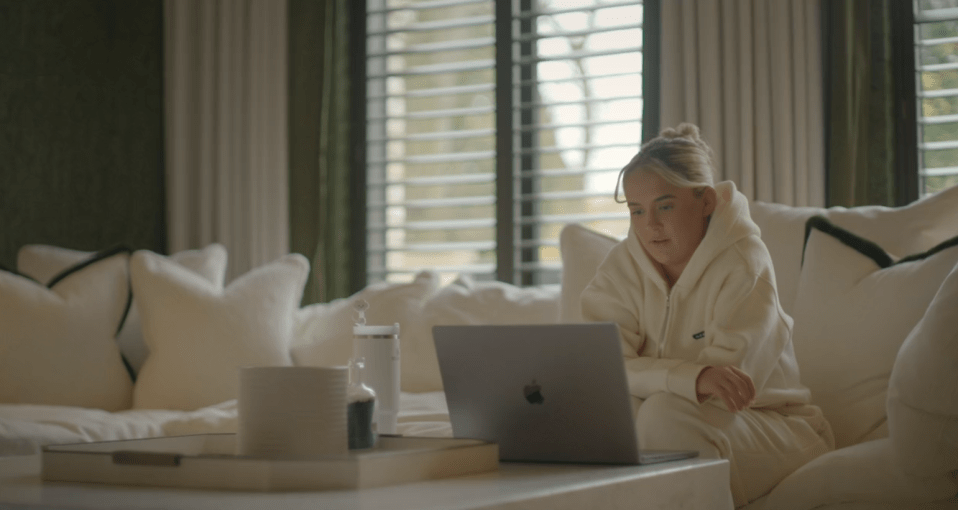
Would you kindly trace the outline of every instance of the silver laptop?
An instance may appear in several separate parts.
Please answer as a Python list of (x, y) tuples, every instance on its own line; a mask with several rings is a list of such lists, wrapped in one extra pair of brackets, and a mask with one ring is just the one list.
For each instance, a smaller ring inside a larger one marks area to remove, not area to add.
[(501, 461), (643, 464), (696, 457), (697, 451), (641, 450), (637, 442), (632, 404), (628, 389), (618, 329), (614, 323), (577, 324), (434, 326), (433, 334), (454, 436), (476, 438), (498, 443)]

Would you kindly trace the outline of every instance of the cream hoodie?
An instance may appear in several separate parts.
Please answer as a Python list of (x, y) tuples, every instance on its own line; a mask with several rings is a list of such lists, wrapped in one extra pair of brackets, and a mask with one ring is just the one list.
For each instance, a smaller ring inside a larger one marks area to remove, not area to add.
[[(584, 320), (616, 322), (620, 327), (630, 392), (642, 400), (657, 392), (672, 392), (697, 403), (695, 384), (700, 371), (709, 366), (735, 366), (751, 376), (756, 388), (756, 398), (752, 408), (810, 403), (810, 391), (799, 383), (799, 373), (791, 341), (793, 321), (780, 307), (769, 253), (759, 237), (759, 229), (749, 216), (747, 201), (730, 180), (716, 184), (717, 203), (705, 236), (671, 290), (631, 230), (627, 238), (612, 249), (581, 297)], [(725, 408), (721, 399), (713, 398), (711, 402)]]

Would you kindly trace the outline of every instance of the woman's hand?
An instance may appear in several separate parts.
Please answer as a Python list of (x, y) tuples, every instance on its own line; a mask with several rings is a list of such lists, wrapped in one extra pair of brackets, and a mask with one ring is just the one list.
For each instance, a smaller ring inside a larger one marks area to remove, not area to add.
[(696, 382), (696, 390), (700, 402), (704, 401), (707, 397), (713, 395), (722, 399), (730, 411), (737, 412), (750, 406), (755, 398), (756, 391), (750, 376), (733, 366), (723, 366), (721, 367), (708, 367), (701, 371)]

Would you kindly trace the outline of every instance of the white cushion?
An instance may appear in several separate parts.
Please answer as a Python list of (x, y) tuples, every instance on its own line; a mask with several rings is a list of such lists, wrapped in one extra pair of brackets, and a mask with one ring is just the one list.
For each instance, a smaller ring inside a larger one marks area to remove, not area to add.
[(434, 325), (505, 324), (548, 324), (557, 322), (559, 306), (559, 286), (543, 286), (521, 287), (498, 281), (475, 282), (470, 276), (460, 276), (456, 281), (442, 288), (424, 303), (420, 321), (415, 323), (415, 329), (403, 340), (403, 390), (413, 392), (441, 391), (442, 384), (432, 330)]
[(922, 317), (944, 278), (958, 263), (958, 246), (952, 246), (916, 260), (891, 264), (890, 257), (878, 246), (833, 225), (826, 220), (818, 218), (812, 220), (795, 306), (793, 341), (803, 383), (811, 389), (813, 402), (819, 405), (835, 431), (836, 448), (858, 443), (884, 424), (888, 381), (898, 350), (906, 337)]
[[(62, 271), (94, 255), (94, 252), (86, 252), (46, 245), (31, 244), (22, 246), (17, 254), (17, 271), (45, 284)], [(172, 255), (171, 259), (213, 283), (221, 286), (225, 277), (227, 257), (225, 247), (218, 244), (213, 244), (201, 250), (187, 250)], [(134, 374), (138, 373), (148, 353), (143, 338), (135, 297), (121, 331), (116, 336), (121, 353), (129, 364)]]
[(342, 366), (347, 364), (353, 353), (353, 327), (356, 321), (355, 303), (361, 299), (369, 303), (369, 308), (365, 311), (366, 325), (385, 325), (400, 324), (400, 356), (402, 389), (407, 392), (406, 385), (416, 379), (408, 367), (415, 364), (415, 349), (408, 346), (418, 342), (413, 324), (419, 320), (424, 300), (436, 290), (439, 280), (438, 273), (425, 271), (416, 275), (411, 283), (396, 283), (382, 282), (370, 285), (350, 297), (338, 299), (331, 302), (306, 306), (299, 313), (296, 344), (291, 351), (294, 363), (299, 366)]
[(115, 337), (128, 307), (130, 298), (128, 268), (129, 250), (111, 250), (87, 259), (60, 275), (49, 288), (32, 279), (0, 270), (0, 402), (76, 406), (114, 411), (130, 408), (132, 381), (122, 361)]
[(942, 475), (932, 478), (921, 478), (907, 475), (901, 468), (888, 438), (868, 442), (829, 452), (804, 465), (782, 481), (771, 491), (762, 508), (772, 510), (808, 510), (826, 505), (854, 502), (885, 503), (894, 503), (894, 508), (907, 508), (921, 503), (944, 500), (953, 497), (958, 491), (958, 487), (951, 476)]
[(298, 309), (309, 268), (307, 260), (300, 254), (291, 254), (254, 269), (230, 283), (227, 287), (211, 282), (164, 256), (140, 250), (130, 260), (132, 288), (137, 298), (145, 341), (150, 353), (141, 370), (134, 391), (134, 407), (142, 409), (163, 409), (192, 410), (236, 398), (238, 389), (238, 368), (245, 366), (287, 366), (291, 364), (289, 352), (294, 312)]
[(781, 305), (786, 313), (792, 315), (801, 267), (802, 248), (805, 236), (805, 222), (814, 215), (822, 215), (836, 225), (877, 244), (895, 258), (925, 251), (958, 234), (958, 185), (903, 207), (895, 208), (876, 206), (816, 208), (812, 207), (795, 207), (755, 201), (749, 204), (751, 217), (761, 230), (761, 237), (772, 258)]
[(582, 322), (580, 299), (582, 293), (594, 277), (598, 268), (614, 245), (618, 243), (619, 239), (600, 233), (578, 224), (567, 224), (560, 233), (560, 250), (562, 261), (561, 292), (560, 309), (560, 321), (564, 323), (573, 323)]
[(906, 339), (897, 356), (889, 383), (888, 412), (889, 431), (903, 468), (907, 473), (918, 476), (933, 476), (958, 470), (958, 320), (958, 265), (946, 278), (922, 319)]

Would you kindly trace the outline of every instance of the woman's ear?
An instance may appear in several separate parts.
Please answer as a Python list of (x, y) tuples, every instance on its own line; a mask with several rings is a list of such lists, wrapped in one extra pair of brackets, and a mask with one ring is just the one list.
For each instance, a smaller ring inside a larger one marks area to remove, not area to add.
[(717, 205), (717, 194), (715, 189), (710, 186), (704, 187), (704, 192), (702, 198), (704, 202), (703, 206), (703, 212), (705, 217), (711, 216), (715, 209)]

